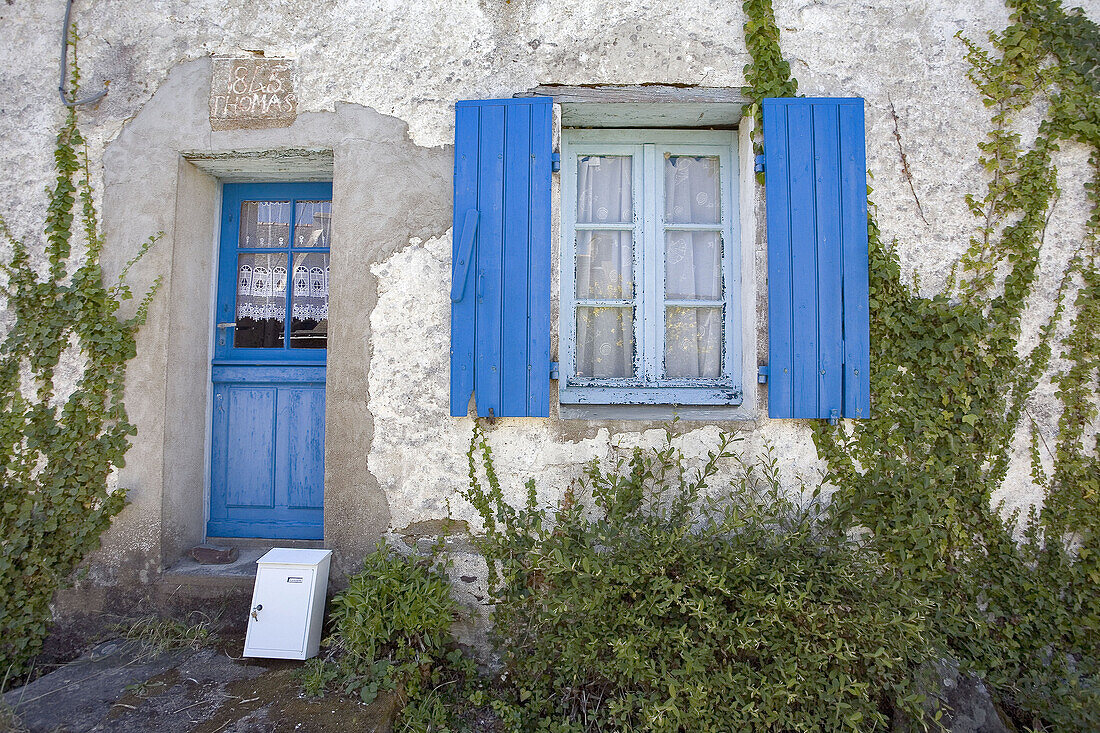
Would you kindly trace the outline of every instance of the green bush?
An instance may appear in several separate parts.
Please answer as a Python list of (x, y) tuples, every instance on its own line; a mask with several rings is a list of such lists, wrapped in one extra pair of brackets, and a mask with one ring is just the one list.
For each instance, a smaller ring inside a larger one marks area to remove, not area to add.
[[(728, 436), (700, 469), (691, 472), (670, 439), (660, 450), (640, 450), (609, 468), (594, 460), (587, 468), (577, 496), (570, 492), (556, 509), (538, 508), (533, 481), (528, 483), (527, 506), (516, 510), (505, 502), (484, 435), (476, 432), (470, 450), (470, 489), (465, 495), (483, 518), (487, 533), (478, 542), (490, 564), (496, 641), (503, 656), (511, 700), (499, 710), (514, 730), (595, 731), (801, 731), (886, 729), (892, 708), (918, 715), (923, 700), (911, 684), (911, 672), (934, 657), (925, 604), (904, 595), (901, 579), (883, 570), (876, 559), (829, 529), (816, 493), (803, 502), (793, 500), (780, 489), (774, 458), (750, 465), (732, 455)], [(739, 461), (736, 482), (710, 487), (723, 460)], [(479, 478), (476, 452), (480, 451), (485, 483)]]
[(358, 695), (365, 702), (371, 702), (381, 690), (395, 690), (412, 699), (419, 693), (424, 671), (445, 657), (451, 637), (449, 628), (455, 619), (455, 607), (447, 581), (440, 568), (421, 559), (401, 556), (381, 545), (365, 558), (362, 572), (350, 578), (348, 587), (334, 598), (330, 606), (329, 619), (334, 631), (325, 641), (328, 654), (312, 661), (306, 674), (306, 693), (321, 695), (328, 683), (335, 681), (346, 693)]
[(450, 630), (456, 616), (456, 607), (441, 566), (430, 559), (402, 556), (381, 545), (365, 558), (363, 571), (349, 579), (349, 586), (331, 601), (329, 617), (333, 633), (324, 641), (325, 655), (309, 660), (299, 675), (305, 695), (317, 698), (333, 687), (370, 704), (383, 690), (394, 693), (403, 707), (398, 720), (398, 731), (449, 731), (456, 692), (464, 689), (461, 683), (475, 672), (473, 666), (455, 646)]

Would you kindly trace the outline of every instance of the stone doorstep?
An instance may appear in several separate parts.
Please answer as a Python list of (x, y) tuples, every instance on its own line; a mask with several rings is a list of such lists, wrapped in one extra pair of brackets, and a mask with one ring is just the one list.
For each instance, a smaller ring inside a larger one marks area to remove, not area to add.
[(206, 544), (237, 549), (237, 557), (231, 563), (217, 564), (203, 564), (196, 561), (187, 553), (162, 573), (159, 583), (165, 586), (191, 588), (224, 588), (229, 587), (252, 588), (257, 572), (256, 561), (274, 547), (285, 547), (315, 549), (323, 549), (323, 542), (318, 541), (221, 538), (208, 538)]

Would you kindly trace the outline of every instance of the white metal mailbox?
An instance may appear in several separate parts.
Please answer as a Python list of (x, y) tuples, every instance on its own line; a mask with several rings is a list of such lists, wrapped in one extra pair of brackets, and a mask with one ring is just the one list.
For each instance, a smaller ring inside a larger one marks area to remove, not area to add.
[(258, 567), (244, 647), (244, 657), (292, 659), (304, 660), (318, 654), (328, 580), (331, 550), (273, 548), (257, 561)]

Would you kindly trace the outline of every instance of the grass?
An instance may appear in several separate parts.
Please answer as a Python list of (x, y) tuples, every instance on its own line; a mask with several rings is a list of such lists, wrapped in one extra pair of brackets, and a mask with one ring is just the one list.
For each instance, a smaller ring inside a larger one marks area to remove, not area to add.
[(153, 656), (169, 651), (188, 648), (199, 649), (213, 642), (215, 638), (209, 618), (202, 613), (194, 612), (187, 616), (186, 621), (150, 616), (140, 618), (129, 624), (121, 624), (116, 628), (123, 638), (141, 642)]

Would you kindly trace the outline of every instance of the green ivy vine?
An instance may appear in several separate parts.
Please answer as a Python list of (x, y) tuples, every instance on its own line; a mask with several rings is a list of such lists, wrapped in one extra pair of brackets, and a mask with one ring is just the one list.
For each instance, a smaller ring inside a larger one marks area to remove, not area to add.
[[(124, 279), (127, 271), (157, 239), (152, 236), (123, 270), (118, 282), (105, 286), (99, 260), (104, 244), (93, 202), (88, 155), (72, 109), (57, 136), (54, 157), (56, 175), (45, 216), (46, 273), (39, 274), (26, 243), (15, 238), (0, 218), (0, 233), (13, 247), (10, 261), (0, 266), (5, 281), (0, 284), (14, 322), (0, 344), (0, 589), (0, 678), (10, 680), (26, 672), (46, 636), (52, 597), (99, 542), (100, 535), (126, 504), (125, 490), (108, 490), (108, 476), (121, 466), (135, 428), (128, 420), (123, 401), (125, 365), (136, 353), (135, 332), (143, 322), (159, 281), (145, 294), (131, 317), (119, 317), (120, 304), (133, 296)], [(75, 387), (67, 396), (59, 388), (69, 377), (58, 373), (63, 360), (81, 365)], [(73, 252), (83, 244), (83, 262), (73, 267)], [(79, 74), (74, 61), (72, 89), (78, 89)]]
[[(988, 49), (959, 36), (968, 49), (969, 75), (991, 112), (991, 131), (978, 147), (988, 180), (983, 197), (967, 196), (967, 204), (981, 223), (943, 293), (926, 299), (904, 282), (893, 243), (883, 241), (872, 213), (869, 219), (873, 420), (814, 426), (815, 445), (828, 467), (826, 481), (838, 487), (832, 501), (832, 521), (858, 536), (910, 585), (910, 595), (928, 605), (944, 651), (966, 671), (983, 677), (1015, 720), (1029, 730), (1087, 730), (1100, 726), (1100, 461), (1092, 426), (1097, 416), (1097, 371), (1100, 353), (1100, 29), (1079, 10), (1066, 11), (1059, 0), (1005, 0), (1012, 11), (1010, 27), (990, 35)], [(1052, 209), (1060, 196), (1053, 157), (1064, 140), (1085, 144), (1091, 153), (1087, 193), (1092, 208), (1086, 234), (1061, 279), (1054, 312), (1042, 326), (1036, 346), (1021, 352), (1021, 321), (1039, 275), (1039, 257)], [(745, 71), (755, 100), (794, 88), (787, 62), (776, 61), (778, 33), (768, 0), (745, 2), (751, 65)], [(1007, 475), (1015, 437), (1023, 431), (1031, 436), (1032, 478), (1044, 491), (1043, 507), (1022, 518), (992, 503)], [(1053, 378), (1061, 408), (1055, 445), (1046, 446), (1029, 413), (1037, 384), (1050, 369), (1056, 347), (1060, 352)], [(1024, 113), (1042, 115), (1036, 138), (1025, 147), (1014, 125)], [(1054, 338), (1066, 314), (1072, 313), (1067, 336)]]

